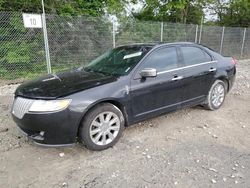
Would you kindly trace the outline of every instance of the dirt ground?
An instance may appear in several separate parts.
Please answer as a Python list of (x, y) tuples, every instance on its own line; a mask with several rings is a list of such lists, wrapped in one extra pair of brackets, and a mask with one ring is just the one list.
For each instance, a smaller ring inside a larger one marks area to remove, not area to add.
[(189, 108), (161, 116), (130, 127), (125, 130), (122, 138), (114, 147), (104, 151), (98, 152), (89, 151), (79, 144), (73, 147), (57, 148), (47, 148), (35, 145), (20, 133), (11, 118), (10, 112), (11, 102), (13, 97), (11, 94), (17, 86), (0, 86), (0, 187), (4, 188), (9, 187), (149, 187), (250, 187), (250, 61), (240, 61), (237, 66), (237, 78), (233, 90), (229, 93), (223, 106), (217, 111), (208, 111), (199, 107)]

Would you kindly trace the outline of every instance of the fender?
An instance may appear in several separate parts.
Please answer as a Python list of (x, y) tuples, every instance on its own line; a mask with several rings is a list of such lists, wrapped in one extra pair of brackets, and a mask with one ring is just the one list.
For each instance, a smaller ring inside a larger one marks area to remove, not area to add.
[(226, 81), (227, 86), (228, 86), (227, 88), (228, 92), (231, 87), (231, 85), (229, 81), (230, 80), (228, 76), (228, 72), (225, 70), (219, 68), (216, 72), (216, 74), (214, 76), (214, 81), (218, 79), (221, 80)]
[(120, 109), (118, 110), (121, 110), (124, 116), (125, 121), (125, 125), (129, 125), (131, 121), (129, 117), (131, 117), (129, 110), (128, 112), (129, 107), (128, 107), (122, 102), (116, 98), (103, 98), (105, 99), (98, 100), (94, 102), (86, 108), (84, 110), (79, 121), (79, 127), (80, 125), (80, 124), (85, 115), (93, 108), (97, 105), (101, 103), (106, 103), (104, 102), (110, 103), (114, 105)]

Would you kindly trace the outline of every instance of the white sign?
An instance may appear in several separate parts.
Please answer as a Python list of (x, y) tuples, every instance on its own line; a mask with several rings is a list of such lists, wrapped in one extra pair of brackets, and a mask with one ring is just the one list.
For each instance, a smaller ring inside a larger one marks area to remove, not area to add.
[(29, 28), (42, 28), (42, 19), (40, 14), (29, 14), (23, 13), (23, 17), (24, 27)]

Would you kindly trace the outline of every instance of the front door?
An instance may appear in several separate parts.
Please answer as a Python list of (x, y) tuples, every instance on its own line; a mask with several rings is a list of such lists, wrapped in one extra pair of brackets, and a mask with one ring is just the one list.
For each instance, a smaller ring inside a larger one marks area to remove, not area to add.
[[(183, 74), (183, 70), (179, 68), (179, 57), (175, 47), (161, 47), (160, 49), (156, 49), (148, 55), (137, 70), (137, 73), (135, 74), (135, 78), (132, 78), (131, 83), (131, 87), (130, 91), (133, 113), (135, 120), (140, 120), (168, 111), (176, 109), (180, 104), (182, 100), (182, 96), (183, 92), (182, 88), (183, 84), (182, 82)], [(155, 77), (141, 78), (139, 75), (140, 71), (145, 68), (155, 68), (157, 71), (157, 76)]]

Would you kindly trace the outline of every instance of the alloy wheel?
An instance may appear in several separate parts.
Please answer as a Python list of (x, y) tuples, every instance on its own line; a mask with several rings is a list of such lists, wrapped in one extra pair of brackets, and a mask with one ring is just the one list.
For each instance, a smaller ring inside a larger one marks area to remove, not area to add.
[(211, 100), (212, 104), (216, 107), (218, 107), (223, 103), (225, 95), (225, 89), (223, 85), (219, 83), (218, 84), (214, 86), (212, 93)]
[(97, 115), (92, 122), (89, 131), (90, 137), (92, 141), (93, 142), (97, 145), (103, 146), (108, 144), (112, 142), (117, 136), (119, 132), (120, 128), (120, 120), (118, 116), (114, 113), (109, 111), (110, 112), (104, 112)]

